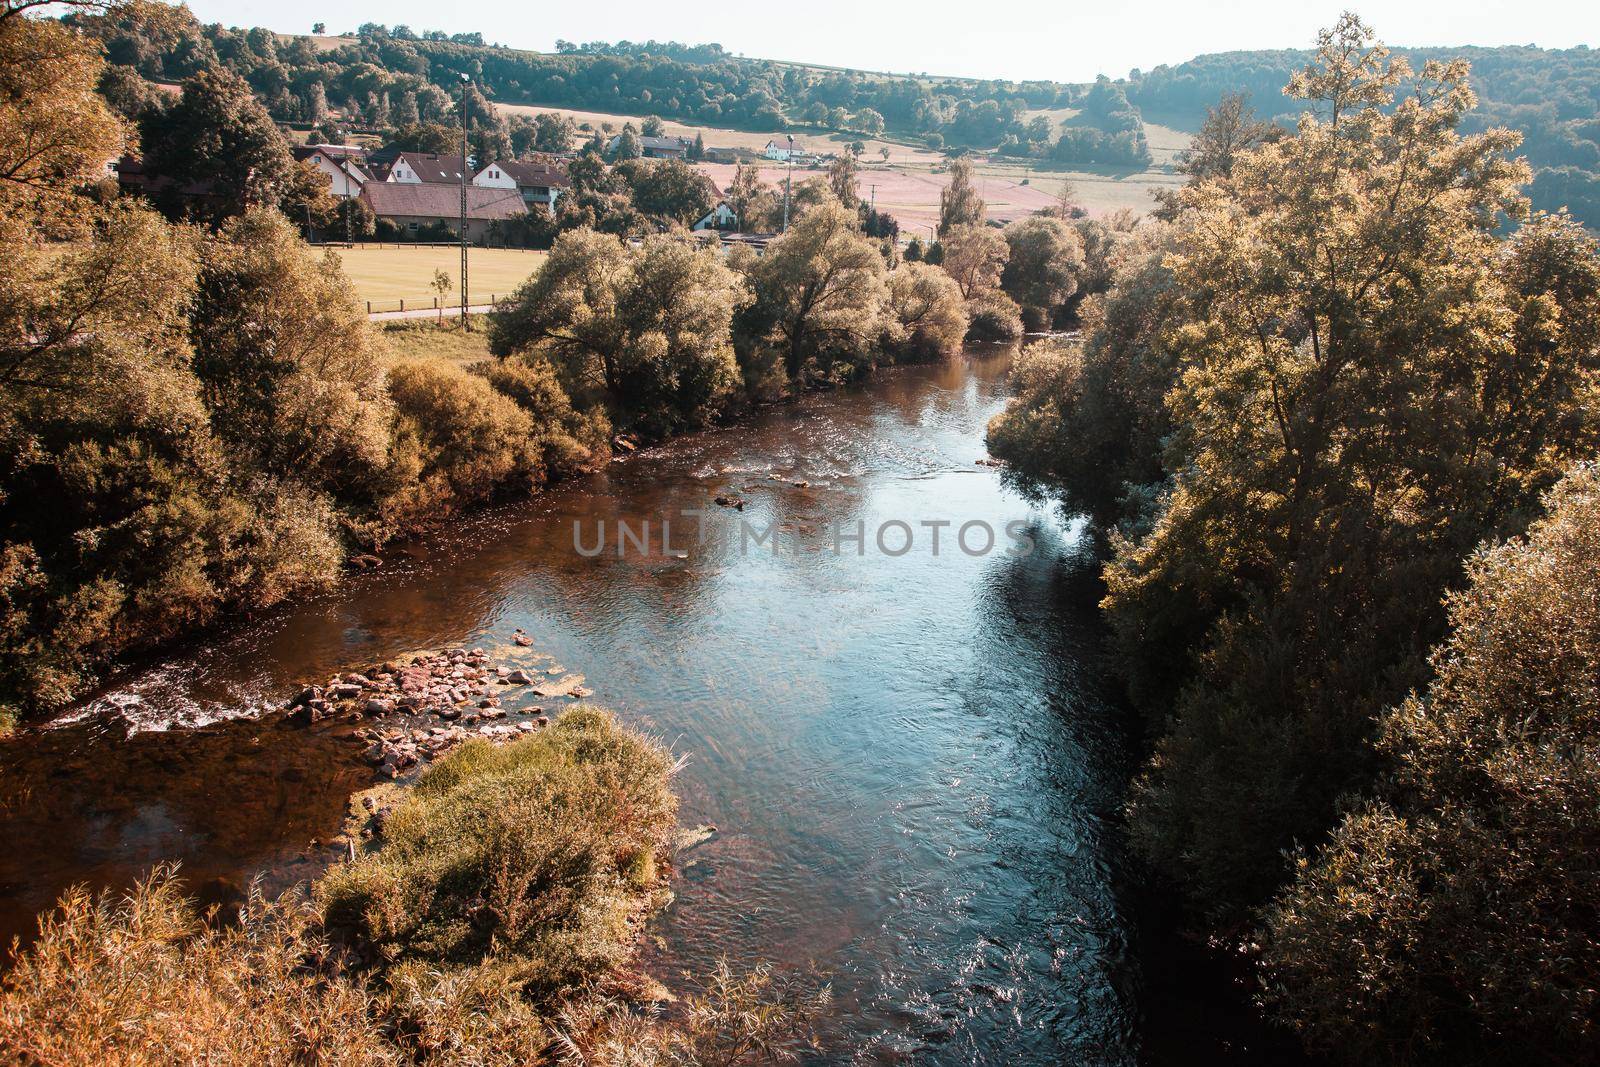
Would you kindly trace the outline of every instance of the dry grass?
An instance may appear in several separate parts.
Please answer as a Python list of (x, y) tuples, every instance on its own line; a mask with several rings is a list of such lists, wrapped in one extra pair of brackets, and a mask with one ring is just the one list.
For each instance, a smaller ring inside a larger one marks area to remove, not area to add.
[(466, 369), (483, 364), (492, 358), (488, 348), (487, 316), (476, 315), (471, 317), (472, 331), (463, 331), (458, 317), (447, 316), (438, 322), (428, 319), (394, 320), (375, 324), (386, 343), (391, 361), (434, 359), (445, 361)]
[[(329, 254), (336, 255), (362, 300), (371, 302), (373, 312), (395, 310), (403, 298), (407, 307), (429, 307), (438, 293), (431, 288), (435, 271), (443, 271), (451, 278), (452, 288), (438, 301), (445, 305), (459, 305), (459, 249), (454, 246), (391, 244), (360, 244), (350, 248), (329, 249)], [(492, 296), (502, 298), (508, 295), (542, 264), (545, 252), (517, 249), (474, 248), (469, 251), (470, 304), (488, 304)]]

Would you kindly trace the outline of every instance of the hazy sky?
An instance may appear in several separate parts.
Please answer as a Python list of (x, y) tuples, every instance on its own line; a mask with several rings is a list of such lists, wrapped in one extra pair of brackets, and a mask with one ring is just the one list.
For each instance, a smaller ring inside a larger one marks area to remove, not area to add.
[[(325, 21), (331, 34), (371, 21), (452, 32), (479, 31), (487, 41), (548, 51), (556, 40), (675, 40), (691, 43), (716, 42), (739, 54), (887, 71), (1084, 81), (1100, 73), (1116, 76), (1214, 51), (1309, 46), (1318, 27), (1329, 25), (1352, 0), (1146, 0), (1072, 5), (1050, 0), (1014, 0), (1010, 3), (886, 0), (803, 0), (685, 5), (658, 0), (516, 3), (497, 1), (440, 5), (434, 0), (354, 0), (336, 5), (322, 0), (189, 0), (201, 21), (264, 26), (283, 32), (308, 32), (315, 21)], [(1390, 45), (1535, 44), (1546, 47), (1600, 46), (1600, 2), (1436, 0), (1391, 2), (1354, 6)]]

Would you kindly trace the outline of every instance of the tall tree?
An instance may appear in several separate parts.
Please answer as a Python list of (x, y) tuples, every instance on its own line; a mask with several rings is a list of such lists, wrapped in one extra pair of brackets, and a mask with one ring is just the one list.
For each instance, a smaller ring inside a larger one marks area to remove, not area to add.
[(940, 193), (940, 214), (937, 233), (941, 238), (953, 227), (967, 225), (982, 225), (987, 207), (972, 182), (972, 163), (964, 157), (953, 161), (950, 167), (950, 182)]
[(244, 79), (226, 69), (206, 69), (185, 81), (181, 99), (164, 113), (150, 116), (142, 133), (149, 163), (156, 172), (174, 181), (179, 196), (190, 183), (206, 187), (206, 198), (167, 204), (172, 210), (187, 210), (216, 219), (241, 214), (252, 206), (276, 207), (293, 186), (296, 168), (287, 143)]
[(860, 204), (858, 181), (859, 167), (854, 153), (847, 152), (837, 155), (830, 163), (828, 169), (828, 183), (834, 194), (841, 204), (852, 211)]

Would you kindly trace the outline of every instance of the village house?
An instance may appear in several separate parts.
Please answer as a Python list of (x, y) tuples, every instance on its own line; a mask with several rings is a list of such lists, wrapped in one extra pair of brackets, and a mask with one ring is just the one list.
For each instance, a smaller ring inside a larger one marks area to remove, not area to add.
[(373, 180), (373, 176), (365, 169), (365, 151), (357, 146), (319, 144), (303, 146), (296, 146), (293, 150), (294, 157), (299, 161), (308, 163), (328, 177), (333, 195), (343, 198), (358, 197), (364, 184)]
[(459, 184), (464, 174), (471, 174), (461, 155), (441, 155), (413, 152), (399, 152), (389, 167), (385, 180), (390, 183), (405, 184)]
[[(452, 234), (458, 234), (461, 190), (457, 187), (435, 182), (369, 182), (359, 194), (380, 220), (386, 221), (407, 236), (416, 236), (421, 231), (441, 223)], [(481, 242), (489, 232), (492, 223), (526, 213), (527, 207), (521, 194), (515, 189), (488, 188), (470, 185), (465, 188), (467, 199), (467, 236), (469, 241)]]
[(513, 189), (518, 191), (529, 210), (540, 204), (548, 211), (553, 212), (557, 198), (563, 190), (570, 188), (570, 181), (563, 167), (546, 163), (510, 161), (496, 161), (479, 171), (472, 180), (472, 185), (484, 188)]
[[(639, 136), (643, 158), (682, 159), (686, 157), (693, 144), (691, 140), (679, 137)], [(607, 143), (606, 151), (608, 155), (614, 153), (621, 138), (620, 134), (612, 137)]]
[(786, 139), (782, 140), (772, 139), (767, 142), (763, 153), (766, 158), (777, 161), (786, 162), (800, 157), (806, 154), (800, 143)]
[(691, 226), (692, 231), (705, 231), (710, 230), (725, 231), (735, 229), (738, 223), (737, 214), (726, 200), (719, 200), (713, 209)]

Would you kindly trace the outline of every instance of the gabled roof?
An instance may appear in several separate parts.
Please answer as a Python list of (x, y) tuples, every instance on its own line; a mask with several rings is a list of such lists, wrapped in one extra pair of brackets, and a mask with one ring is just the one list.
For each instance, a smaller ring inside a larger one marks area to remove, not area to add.
[(517, 183), (518, 187), (554, 187), (565, 188), (570, 187), (570, 179), (563, 168), (546, 164), (509, 160), (498, 160), (489, 165), (496, 167)]
[(304, 160), (319, 153), (334, 161), (350, 159), (360, 162), (365, 161), (367, 154), (365, 149), (357, 145), (314, 144), (293, 146), (292, 151), (295, 159)]
[(460, 155), (440, 155), (412, 152), (400, 152), (395, 159), (390, 172), (404, 162), (423, 183), (459, 183), (466, 168)]
[[(409, 216), (458, 220), (460, 211), (460, 187), (431, 182), (417, 183), (374, 183), (364, 185), (361, 196), (378, 216)], [(526, 213), (526, 206), (517, 190), (479, 187), (468, 185), (466, 189), (469, 220), (503, 219)]]

